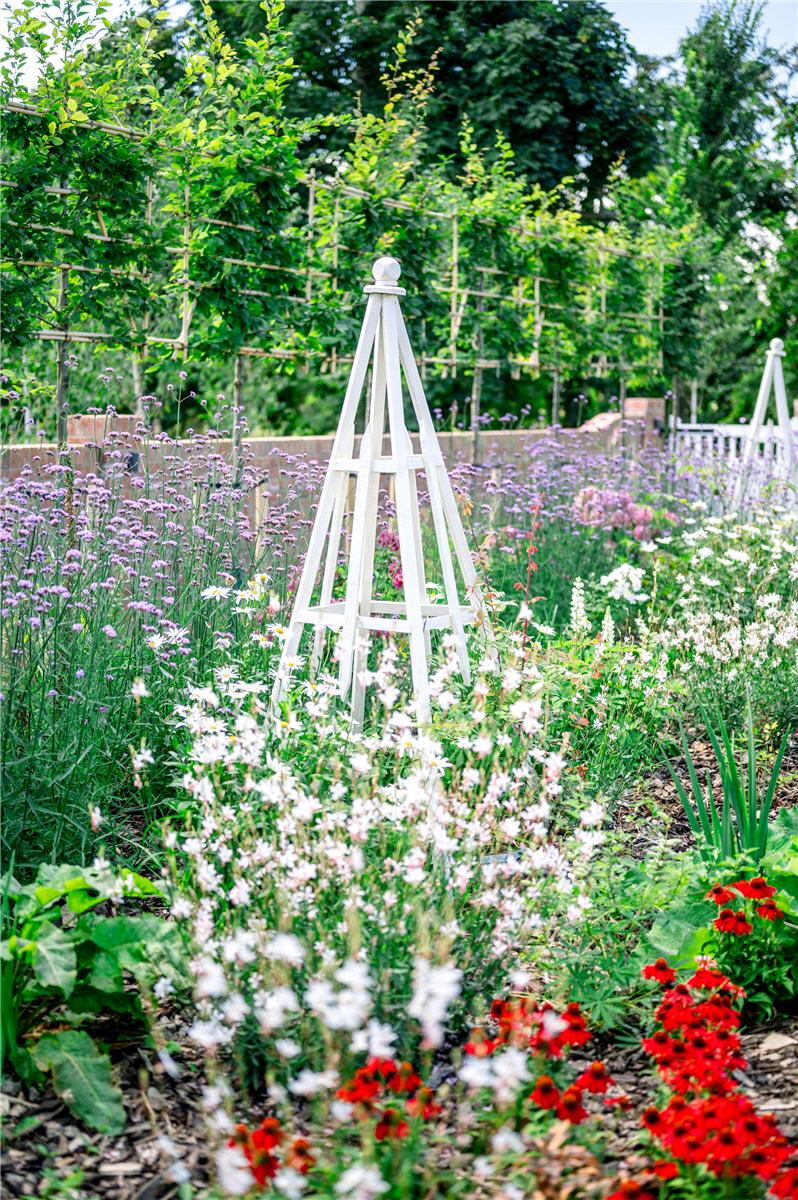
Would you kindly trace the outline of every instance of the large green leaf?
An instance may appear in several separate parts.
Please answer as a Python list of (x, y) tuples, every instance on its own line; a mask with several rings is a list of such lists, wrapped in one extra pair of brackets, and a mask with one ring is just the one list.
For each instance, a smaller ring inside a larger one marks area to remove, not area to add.
[(709, 933), (707, 903), (687, 900), (678, 903), (655, 920), (645, 940), (652, 950), (672, 961), (672, 965), (687, 964), (692, 962), (696, 955), (701, 953)]
[(43, 1036), (32, 1049), (32, 1057), (40, 1070), (51, 1072), (55, 1090), (75, 1116), (92, 1128), (104, 1133), (117, 1134), (124, 1128), (126, 1117), (120, 1092), (113, 1083), (110, 1062), (107, 1056), (100, 1053), (87, 1033), (76, 1030), (67, 1030)]
[(36, 979), (42, 986), (59, 988), (66, 996), (70, 993), (76, 982), (77, 966), (76, 954), (72, 938), (58, 926), (48, 922), (42, 924), (36, 934), (33, 957), (33, 969)]

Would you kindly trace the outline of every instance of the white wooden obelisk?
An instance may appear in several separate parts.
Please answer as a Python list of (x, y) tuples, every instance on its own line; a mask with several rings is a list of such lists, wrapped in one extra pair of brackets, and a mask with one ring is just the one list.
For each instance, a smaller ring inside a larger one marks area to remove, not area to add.
[(777, 477), (796, 482), (796, 463), (793, 442), (794, 434), (791, 423), (783, 372), (784, 343), (781, 339), (775, 338), (770, 341), (762, 377), (741, 461), (740, 472), (735, 489), (735, 501), (739, 503), (743, 499), (748, 480), (751, 463), (757, 449), (770, 400), (771, 390), (775, 393), (777, 424), (777, 436), (775, 448), (777, 461)]
[[(382, 257), (373, 264), (374, 283), (364, 287), (368, 300), (342, 410), (275, 681), (272, 700), (277, 704), (285, 690), (306, 624), (315, 627), (310, 669), (317, 668), (327, 629), (338, 630), (338, 681), (341, 697), (350, 695), (354, 726), (362, 723), (365, 689), (361, 678), (366, 662), (371, 632), (408, 634), (414, 699), (419, 724), (429, 720), (430, 631), (448, 629), (455, 635), (460, 673), (469, 680), (469, 663), (464, 626), (475, 621), (481, 602), (475, 568), (434, 428), (398, 300), (406, 291), (398, 285), (400, 266), (394, 258)], [(392, 475), (404, 595), (400, 601), (383, 601), (372, 597), (380, 479)], [(428, 603), (416, 476), (424, 472), (437, 551), (444, 585), (445, 603)], [(333, 599), (350, 480), (354, 475), (355, 487), (344, 598)], [(370, 360), (372, 371), (367, 417), (357, 456), (353, 457), (356, 415)], [(417, 453), (406, 425), (402, 373), (419, 427)], [(464, 601), (460, 600), (452, 549), (462, 578)], [(387, 403), (389, 454), (382, 454)], [(312, 602), (320, 569), (321, 575), (319, 602)]]

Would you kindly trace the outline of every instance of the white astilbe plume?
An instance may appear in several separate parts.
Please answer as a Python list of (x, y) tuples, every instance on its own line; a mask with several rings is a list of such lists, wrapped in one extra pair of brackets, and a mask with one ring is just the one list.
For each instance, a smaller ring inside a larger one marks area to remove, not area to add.
[(421, 1023), (425, 1048), (438, 1048), (442, 1044), (446, 1017), (449, 1006), (459, 995), (462, 972), (451, 963), (434, 968), (426, 958), (419, 956), (415, 961), (412, 999), (407, 1012)]

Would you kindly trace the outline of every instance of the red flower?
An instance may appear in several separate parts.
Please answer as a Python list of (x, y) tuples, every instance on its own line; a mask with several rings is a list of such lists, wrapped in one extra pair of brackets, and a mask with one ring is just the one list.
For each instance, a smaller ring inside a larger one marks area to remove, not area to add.
[(754, 927), (746, 918), (745, 914), (741, 909), (734, 913), (729, 907), (721, 910), (719, 916), (713, 921), (713, 925), (721, 932), (727, 932), (739, 936), (750, 934)]
[(302, 1175), (307, 1174), (309, 1170), (316, 1162), (314, 1155), (310, 1152), (310, 1144), (305, 1138), (297, 1137), (293, 1141), (289, 1152), (286, 1156), (285, 1163)]
[(645, 1185), (632, 1180), (625, 1182), (615, 1191), (608, 1196), (606, 1200), (655, 1200), (654, 1194), (646, 1189)]
[(700, 965), (694, 974), (688, 981), (688, 987), (711, 990), (734, 988), (727, 977), (713, 966), (704, 963)]
[(407, 1102), (407, 1113), (413, 1117), (420, 1117), (428, 1121), (442, 1112), (441, 1106), (434, 1102), (434, 1093), (431, 1088), (424, 1086), (419, 1088), (415, 1096)]
[(254, 1131), (251, 1138), (252, 1145), (258, 1150), (270, 1150), (279, 1145), (283, 1138), (283, 1133), (278, 1118), (265, 1118), (259, 1128)]
[(793, 1167), (777, 1178), (770, 1188), (771, 1195), (781, 1200), (796, 1200), (798, 1197), (798, 1167)]
[(464, 1049), (467, 1054), (477, 1057), (485, 1057), (490, 1055), (498, 1044), (498, 1041), (490, 1038), (482, 1028), (477, 1028), (472, 1031), (470, 1039), (465, 1045)]
[(761, 904), (756, 907), (756, 914), (765, 920), (772, 921), (785, 918), (785, 912), (779, 909), (770, 897)]
[(655, 960), (653, 964), (645, 965), (642, 969), (641, 973), (644, 979), (654, 979), (663, 986), (672, 983), (676, 977), (676, 971), (669, 967), (665, 958), (661, 957)]
[(705, 899), (714, 901), (718, 906), (729, 904), (734, 898), (733, 892), (726, 886), (716, 883), (710, 889), (705, 895)]
[(776, 888), (769, 885), (763, 876), (755, 877), (748, 881), (741, 880), (731, 884), (729, 886), (735, 889), (744, 898), (756, 900), (764, 900), (776, 894)]
[(679, 1171), (677, 1164), (668, 1160), (661, 1160), (653, 1164), (652, 1170), (657, 1177), (661, 1180), (667, 1181), (678, 1177)]
[(582, 1092), (577, 1086), (571, 1086), (562, 1093), (556, 1112), (559, 1118), (574, 1124), (582, 1123), (589, 1115), (582, 1102)]
[(542, 1075), (538, 1080), (534, 1089), (529, 1099), (540, 1108), (545, 1109), (554, 1109), (558, 1106), (560, 1099), (560, 1092), (549, 1075)]
[(377, 1141), (396, 1139), (401, 1139), (407, 1136), (409, 1132), (409, 1125), (398, 1110), (393, 1108), (386, 1108), (382, 1113), (375, 1127), (375, 1137)]
[(575, 1086), (594, 1094), (603, 1094), (613, 1081), (608, 1073), (606, 1065), (601, 1061), (594, 1061), (591, 1066), (580, 1075), (576, 1081)]

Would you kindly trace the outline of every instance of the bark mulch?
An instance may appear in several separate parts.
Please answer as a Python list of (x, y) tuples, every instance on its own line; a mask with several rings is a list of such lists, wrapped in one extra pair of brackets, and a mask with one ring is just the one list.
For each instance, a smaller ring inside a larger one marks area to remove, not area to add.
[[(664, 834), (676, 851), (690, 849), (695, 844), (680, 798), (664, 762), (660, 768), (636, 782), (629, 788), (614, 810), (615, 826), (631, 838), (630, 851), (636, 859), (643, 859), (653, 844), (661, 845)], [(781, 808), (798, 806), (798, 744), (790, 744), (784, 756), (772, 809), (773, 816)], [(721, 780), (713, 750), (708, 741), (696, 740), (689, 745), (700, 784), (705, 790), (708, 773), (711, 778), (715, 797), (719, 800), (722, 796)], [(690, 782), (686, 766), (681, 759), (675, 758), (670, 762), (690, 797)]]
[(47, 1195), (46, 1181), (50, 1172), (62, 1180), (78, 1172), (73, 1192), (55, 1191), (60, 1200), (83, 1197), (107, 1200), (169, 1200), (177, 1195), (179, 1181), (190, 1176), (196, 1185), (207, 1180), (207, 1149), (201, 1104), (201, 1090), (206, 1078), (201, 1054), (191, 1050), (186, 1028), (177, 1009), (171, 1016), (170, 1040), (184, 1048), (174, 1065), (167, 1057), (168, 1071), (154, 1049), (140, 1046), (122, 1051), (111, 1046), (111, 1055), (128, 1118), (124, 1131), (115, 1137), (89, 1132), (51, 1092), (24, 1091), (13, 1078), (4, 1080), (0, 1097), (4, 1144), (3, 1163), (3, 1195), (19, 1200)]

